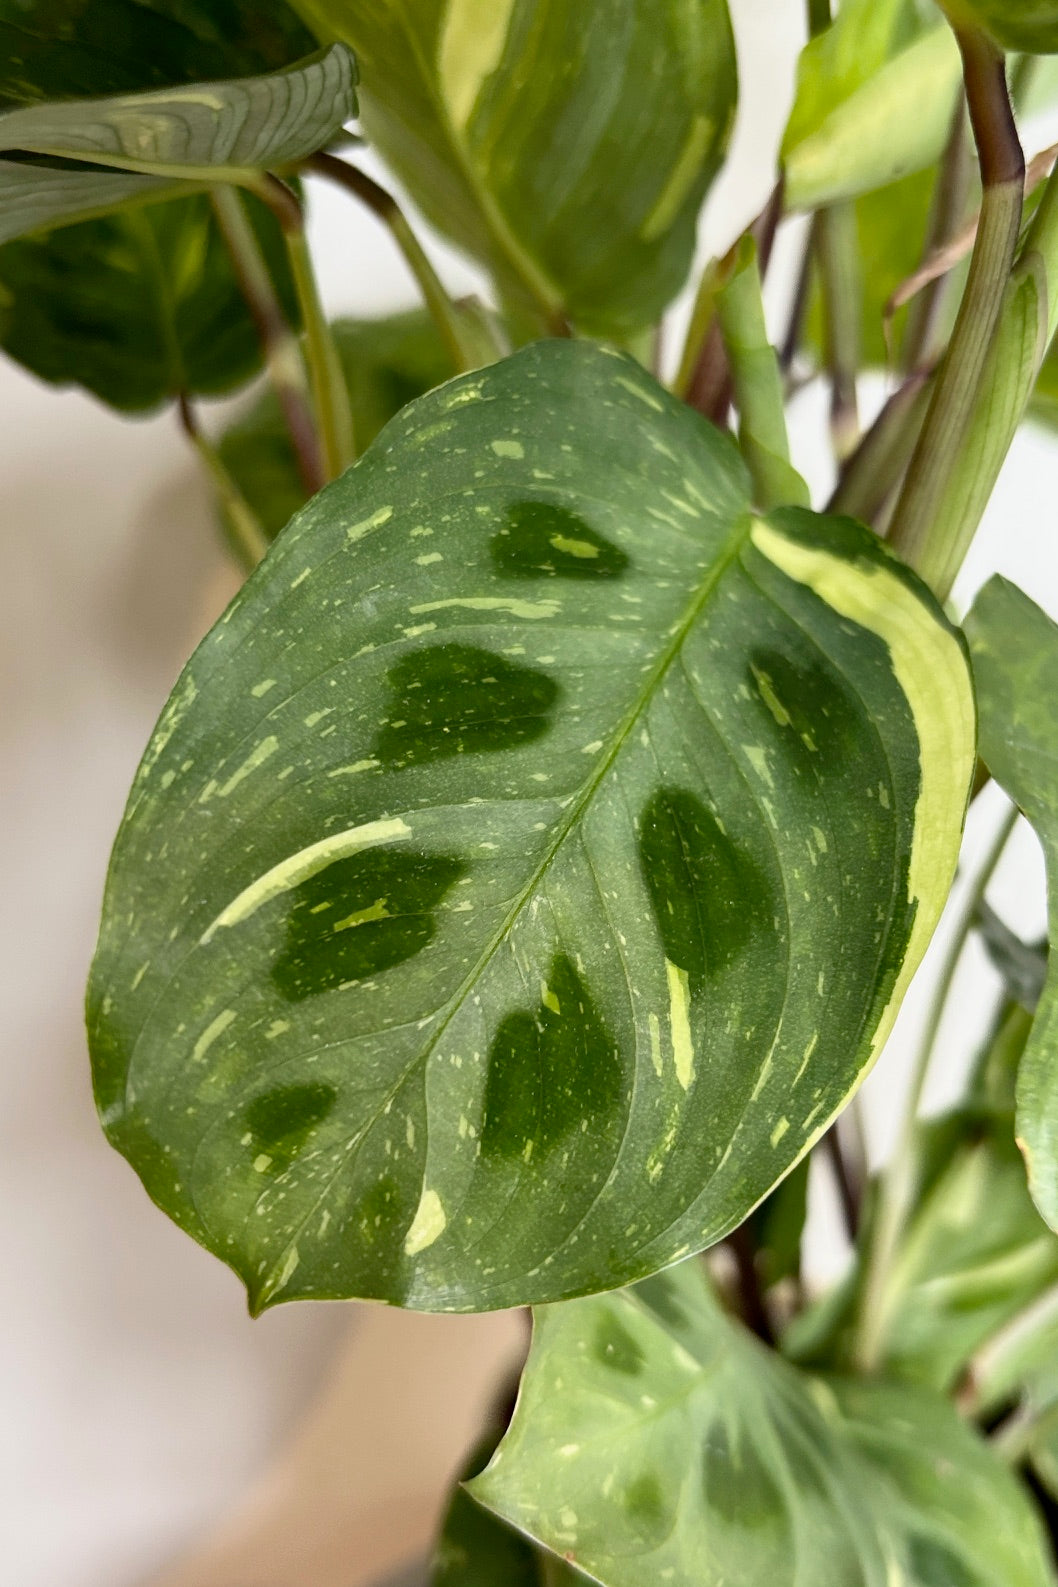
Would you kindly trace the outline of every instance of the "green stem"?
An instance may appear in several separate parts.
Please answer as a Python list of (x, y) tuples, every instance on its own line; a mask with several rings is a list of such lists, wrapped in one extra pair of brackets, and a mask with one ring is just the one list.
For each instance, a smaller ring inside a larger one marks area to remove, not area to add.
[(892, 1268), (911, 1207), (918, 1170), (917, 1125), (924, 1092), (941, 1025), (959, 966), (986, 891), (1016, 823), (1018, 812), (1014, 806), (1007, 812), (957, 916), (950, 946), (941, 968), (931, 1010), (916, 1056), (903, 1106), (897, 1138), (890, 1161), (880, 1179), (876, 1209), (863, 1258), (863, 1281), (860, 1294), (854, 1355), (856, 1368), (865, 1375), (879, 1370), (889, 1322), (886, 1293)]
[(295, 287), (301, 310), (310, 379), (328, 479), (334, 479), (348, 467), (355, 455), (352, 421), (348, 392), (336, 346), (322, 306), (306, 238), (302, 206), (293, 191), (273, 175), (265, 175), (257, 179), (253, 189), (275, 213), (283, 231)]
[[(966, 98), (960, 93), (932, 199), (930, 217), (921, 261), (924, 265), (957, 234), (965, 218), (970, 194), (972, 159), (966, 123)], [(945, 306), (955, 279), (950, 270), (928, 284), (912, 301), (909, 307), (901, 364), (906, 373), (913, 374), (925, 366), (934, 364), (940, 356)]]
[(765, 510), (780, 505), (808, 505), (810, 499), (806, 484), (791, 464), (785, 418), (783, 381), (776, 352), (768, 340), (755, 241), (747, 234), (737, 246), (732, 272), (717, 294), (717, 317), (731, 373), (739, 415), (739, 445), (753, 479), (757, 505)]
[(300, 342), (285, 317), (267, 265), (237, 188), (216, 187), (209, 194), (219, 227), (227, 245), (235, 273), (262, 343), (268, 372), (292, 441), (302, 482), (309, 495), (315, 494), (326, 480)]
[(682, 352), (680, 365), (673, 384), (674, 393), (685, 401), (689, 399), (709, 333), (715, 322), (717, 293), (722, 282), (722, 267), (718, 260), (712, 259), (702, 271)]
[(258, 519), (216, 449), (201, 430), (186, 394), (178, 396), (178, 409), (181, 425), (204, 465), (211, 481), (242, 558), (251, 570), (262, 560), (268, 549), (269, 541)]
[(859, 244), (854, 204), (844, 203), (819, 211), (814, 224), (814, 243), (823, 297), (826, 360), (831, 384), (831, 431), (834, 453), (840, 464), (852, 454), (860, 438), (856, 381), (861, 361), (861, 311), (862, 291)]
[(331, 154), (324, 152), (311, 157), (308, 168), (345, 189), (374, 213), (388, 229), (419, 287), (426, 305), (451, 355), (456, 373), (470, 370), (480, 364), (480, 349), (469, 335), (454, 304), (395, 198), (364, 172)]
[(807, 0), (807, 17), (810, 36), (815, 36), (831, 25), (832, 17), (830, 0)]
[(957, 465), (960, 447), (971, 422), (1015, 257), (1024, 197), (1025, 162), (1009, 102), (1003, 56), (985, 35), (970, 31), (957, 34), (963, 57), (967, 100), (979, 155), (983, 187), (981, 216), (969, 276), (950, 345), (940, 368), (930, 406), (898, 505), (890, 538), (895, 549), (928, 580), (948, 559), (950, 530), (937, 534), (938, 511)]
[(925, 373), (911, 377), (890, 397), (876, 420), (846, 463), (827, 510), (852, 516), (879, 530), (886, 506), (900, 482), (913, 453), (929, 399), (929, 378)]

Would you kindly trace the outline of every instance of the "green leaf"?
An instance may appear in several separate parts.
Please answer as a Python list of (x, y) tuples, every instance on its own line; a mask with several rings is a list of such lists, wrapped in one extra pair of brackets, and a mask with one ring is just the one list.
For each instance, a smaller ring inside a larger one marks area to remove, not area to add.
[(787, 1173), (845, 1103), (878, 1052), (949, 891), (974, 761), (974, 710), (962, 644), (924, 588), (861, 525), (790, 510), (757, 519), (734, 446), (624, 357), (580, 342), (543, 342), (404, 408), (355, 467), (296, 518), (184, 671), (143, 761), (114, 853), (89, 1003), (97, 1096), (107, 1130), (169, 1214), (241, 1272), (255, 1308), (302, 1294), (377, 1296), (423, 1309), (489, 1308), (614, 1286), (722, 1237)]
[(804, 1376), (720, 1313), (700, 1265), (692, 1262), (628, 1291), (540, 1311), (513, 1425), (487, 1471), (470, 1486), (474, 1496), (515, 1525), (580, 1565), (604, 1587), (640, 1587), (646, 1582), (698, 1587), (767, 1583), (774, 1587), (888, 1587), (1035, 1587), (1054, 1582), (1039, 1521), (1023, 1488), (945, 1401), (922, 1388)]
[[(193, 196), (131, 209), (45, 234), (18, 239), (0, 250), (0, 347), (39, 377), (58, 384), (77, 383), (121, 412), (144, 412), (180, 394), (211, 395), (226, 392), (251, 377), (262, 364), (259, 338), (206, 196)], [(247, 198), (253, 224), (288, 317), (296, 324), (297, 306), (278, 224), (256, 199)]]
[(946, 143), (961, 75), (958, 50), (947, 26), (923, 27), (920, 8), (909, 0), (845, 0), (833, 25), (807, 44), (800, 61), (797, 94), (782, 146), (786, 201), (792, 209), (814, 209), (878, 189), (934, 164)]
[(433, 224), (492, 268), (504, 293), (538, 327), (564, 314), (594, 333), (624, 337), (654, 321), (681, 285), (691, 264), (698, 211), (727, 146), (737, 98), (735, 51), (725, 0), (463, 0), (301, 0), (300, 8), (322, 37), (341, 37), (356, 50), (361, 67), (363, 123), (390, 165)]
[[(431, 1587), (571, 1587), (586, 1579), (578, 1572), (530, 1542), (473, 1499), (461, 1482), (455, 1489), (445, 1515), (431, 1570)], [(488, 1463), (503, 1432), (501, 1427), (484, 1439), (467, 1464), (466, 1476), (477, 1475)]]
[(337, 44), (293, 67), (255, 77), (179, 86), (128, 95), (42, 103), (10, 110), (0, 116), (0, 148), (99, 163), (146, 174), (218, 180), (295, 163), (322, 147), (357, 110), (355, 61), (347, 49)]
[(938, 0), (942, 7), (957, 25), (980, 28), (988, 32), (1004, 49), (1039, 54), (1058, 54), (1058, 4), (1053, 0)]
[[(348, 388), (357, 445), (363, 450), (402, 406), (452, 376), (451, 360), (433, 320), (422, 310), (373, 321), (338, 321), (332, 330)], [(291, 441), (275, 394), (270, 389), (261, 396), (249, 413), (226, 431), (219, 445), (219, 453), (268, 537), (272, 540), (307, 499)]]
[(1048, 952), (1048, 940), (1032, 944), (1025, 942), (984, 902), (980, 909), (977, 923), (983, 943), (994, 967), (1001, 976), (1009, 996), (1015, 999), (1029, 1012), (1035, 1012), (1046, 980)]
[[(981, 755), (993, 775), (1032, 823), (1044, 848), (1049, 881), (1051, 941), (1058, 931), (1058, 764), (1055, 753), (1055, 703), (1058, 699), (1058, 628), (1030, 598), (1006, 580), (994, 577), (978, 596), (967, 619), (981, 719)], [(1058, 978), (1051, 962), (1031, 1034), (1019, 1071), (1017, 1099), (1018, 1141), (1026, 1162), (1033, 1199), (1052, 1230), (1058, 1227)]]
[(248, 75), (290, 65), (313, 51), (316, 42), (294, 13), (280, 0), (0, 0), (0, 108), (49, 100), (133, 93), (148, 89)]
[(0, 244), (50, 227), (83, 221), (130, 203), (151, 202), (189, 190), (183, 185), (166, 179), (88, 168), (46, 167), (0, 160)]

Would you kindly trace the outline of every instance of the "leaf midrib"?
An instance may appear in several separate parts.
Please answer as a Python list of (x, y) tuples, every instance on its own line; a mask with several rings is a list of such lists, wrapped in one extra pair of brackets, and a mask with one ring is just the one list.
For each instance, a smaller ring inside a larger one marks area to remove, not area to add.
[[(660, 683), (679, 654), (686, 639), (713, 592), (749, 540), (754, 515), (747, 509), (737, 518), (729, 538), (694, 591), (684, 615), (638, 693), (625, 718), (614, 733), (609, 747), (580, 793), (572, 801), (549, 846), (528, 881), (455, 993), (440, 1024), (430, 1033), (428, 1044), (409, 1062), (385, 1094), (376, 1113), (350, 1142), (347, 1149), (260, 1282), (259, 1295), (271, 1299), (270, 1282), (281, 1271), (304, 1229), (328, 1194), (350, 1155), (356, 1151), (418, 1065), (427, 1063), (454, 1019), (502, 945), (556, 857), (561, 853), (572, 830), (582, 817), (640, 719), (653, 700)], [(421, 1190), (426, 1188), (429, 1157), (428, 1133)]]

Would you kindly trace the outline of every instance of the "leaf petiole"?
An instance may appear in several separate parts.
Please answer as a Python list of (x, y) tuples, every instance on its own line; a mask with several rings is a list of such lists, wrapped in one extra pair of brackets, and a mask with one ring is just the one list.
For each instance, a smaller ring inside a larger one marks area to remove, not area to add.
[(237, 189), (224, 186), (211, 189), (210, 199), (233, 264), (239, 284), (258, 331), (270, 377), (292, 441), (302, 483), (311, 495), (327, 483), (299, 339), (287, 322), (267, 266)]
[(282, 228), (303, 320), (306, 355), (328, 479), (334, 479), (346, 469), (355, 457), (352, 417), (348, 393), (334, 340), (323, 310), (305, 233), (303, 208), (296, 194), (276, 176), (266, 174), (254, 178), (252, 188), (274, 213)]

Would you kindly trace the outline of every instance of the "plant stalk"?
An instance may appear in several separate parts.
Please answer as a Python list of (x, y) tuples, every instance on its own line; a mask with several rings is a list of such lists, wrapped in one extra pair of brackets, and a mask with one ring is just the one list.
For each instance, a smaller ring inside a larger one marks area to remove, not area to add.
[(929, 399), (929, 375), (921, 372), (912, 376), (889, 398), (875, 422), (865, 434), (843, 469), (827, 510), (855, 517), (879, 531), (886, 506), (897, 489), (913, 453)]
[(855, 206), (845, 202), (817, 212), (813, 238), (823, 298), (826, 359), (831, 387), (831, 435), (834, 454), (840, 464), (856, 449), (860, 433), (856, 382), (862, 355), (860, 308), (862, 295), (860, 275), (860, 261)]
[(863, 1261), (864, 1278), (860, 1294), (854, 1354), (855, 1368), (866, 1375), (879, 1370), (888, 1327), (886, 1288), (913, 1199), (918, 1169), (916, 1138), (919, 1113), (944, 1013), (947, 1007), (957, 971), (987, 889), (1017, 821), (1018, 809), (1012, 806), (1003, 819), (957, 917), (950, 946), (941, 968), (931, 1010), (914, 1062), (893, 1154), (880, 1179), (877, 1207)]
[(791, 464), (785, 418), (783, 381), (776, 354), (768, 339), (754, 238), (747, 234), (737, 246), (733, 270), (716, 295), (717, 317), (739, 411), (739, 445), (753, 479), (757, 504), (763, 511), (779, 505), (809, 505), (808, 487)]
[(355, 452), (351, 412), (348, 393), (334, 340), (323, 310), (306, 238), (302, 205), (291, 189), (273, 175), (265, 175), (255, 181), (253, 189), (275, 213), (283, 232), (302, 315), (307, 359), (314, 403), (321, 436), (327, 479), (334, 479), (354, 460)]
[(466, 335), (457, 310), (397, 201), (392, 194), (364, 172), (330, 153), (320, 152), (308, 160), (308, 169), (328, 179), (356, 197), (387, 227), (419, 287), (425, 303), (452, 358), (455, 372), (463, 372), (476, 367), (479, 361), (474, 345)]
[(202, 431), (186, 394), (180, 393), (177, 400), (181, 426), (203, 463), (213, 485), (243, 559), (251, 570), (262, 560), (268, 549), (269, 541), (259, 521), (218, 452)]
[(212, 189), (210, 199), (238, 281), (258, 333), (264, 352), (267, 369), (294, 447), (299, 474), (306, 491), (312, 496), (327, 482), (313, 412), (311, 395), (298, 338), (286, 319), (267, 266), (237, 189), (225, 186)]
[(984, 34), (973, 31), (956, 31), (963, 58), (968, 108), (980, 159), (983, 193), (980, 223), (966, 288), (949, 347), (941, 364), (930, 405), (895, 514), (890, 541), (901, 556), (926, 577), (946, 560), (947, 545), (936, 545), (935, 520), (958, 461), (959, 449), (971, 422), (1014, 261), (1024, 200), (1025, 162), (1011, 108), (1003, 55)]
[[(957, 235), (964, 220), (969, 199), (972, 168), (969, 140), (967, 134), (965, 97), (960, 93), (953, 116), (951, 129), (934, 191), (927, 235), (922, 255), (923, 265)], [(940, 341), (944, 310), (952, 285), (952, 274), (946, 273), (927, 285), (910, 304), (901, 362), (905, 373), (912, 374), (936, 362), (942, 351)]]

